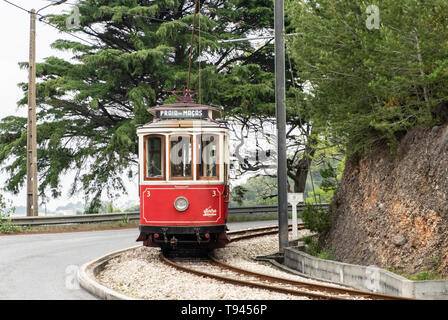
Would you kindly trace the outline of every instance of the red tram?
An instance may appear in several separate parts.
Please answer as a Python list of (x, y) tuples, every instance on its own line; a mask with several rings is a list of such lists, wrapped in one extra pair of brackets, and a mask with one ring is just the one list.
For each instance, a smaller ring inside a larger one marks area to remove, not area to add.
[(221, 114), (218, 108), (194, 103), (192, 99), (184, 96), (179, 102), (148, 109), (154, 116), (154, 121), (137, 128), (137, 133), (139, 140), (140, 235), (137, 241), (142, 241), (145, 246), (160, 247), (164, 250), (181, 250), (187, 248), (199, 248), (209, 250), (224, 246), (229, 242), (226, 224), (228, 212), (229, 190), (229, 174), (228, 129), (224, 122), (218, 120)]

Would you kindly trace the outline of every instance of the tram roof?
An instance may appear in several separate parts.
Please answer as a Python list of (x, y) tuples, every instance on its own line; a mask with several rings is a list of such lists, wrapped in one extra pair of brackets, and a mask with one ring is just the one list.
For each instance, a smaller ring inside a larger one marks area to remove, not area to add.
[(190, 120), (197, 119), (202, 119), (215, 120), (221, 118), (221, 109), (217, 107), (213, 106), (205, 105), (201, 104), (197, 104), (193, 102), (181, 102), (183, 101), (171, 104), (161, 105), (147, 109), (149, 113), (153, 115), (155, 120), (162, 120), (175, 119), (179, 120), (186, 119)]
[(189, 119), (183, 119), (181, 120), (175, 119), (159, 120), (157, 119), (152, 122), (148, 123), (137, 128), (138, 130), (154, 128), (227, 128), (226, 122), (220, 122), (212, 120), (194, 119), (195, 120)]
[(157, 106), (153, 108), (149, 108), (148, 111), (151, 112), (151, 110), (157, 109), (160, 108), (195, 108), (210, 109), (218, 111), (222, 110), (221, 109), (220, 107), (207, 105), (201, 104), (192, 103), (188, 102), (174, 102), (176, 103), (161, 105), (157, 105)]

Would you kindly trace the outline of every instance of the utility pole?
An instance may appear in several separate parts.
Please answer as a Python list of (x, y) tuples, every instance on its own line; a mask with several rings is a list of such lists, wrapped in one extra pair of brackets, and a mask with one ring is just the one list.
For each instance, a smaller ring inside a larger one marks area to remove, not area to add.
[(277, 134), (278, 144), (277, 148), (278, 160), (277, 176), (278, 184), (278, 212), (279, 234), (279, 247), (281, 253), (289, 245), (288, 234), (288, 210), (287, 187), (287, 174), (286, 151), (286, 112), (285, 101), (286, 97), (285, 90), (285, 60), (284, 29), (284, 0), (275, 0), (274, 5), (274, 23), (275, 45), (275, 96), (276, 106), (277, 128)]
[(37, 13), (34, 8), (30, 12), (30, 34), (29, 57), (29, 63), (28, 102), (27, 142), (27, 216), (38, 216), (38, 189), (37, 166), (37, 150), (36, 115), (36, 61), (36, 15), (42, 10), (50, 6), (61, 4), (68, 0), (62, 0), (55, 3), (51, 3), (38, 10)]
[(32, 9), (30, 15), (30, 35), (29, 58), (29, 72), (28, 95), (28, 114), (27, 137), (27, 216), (37, 216), (38, 214), (37, 166), (37, 149), (36, 126), (36, 87), (35, 80), (36, 76), (35, 65), (35, 43), (36, 21), (36, 13), (34, 9)]
[[(288, 202), (287, 179), (286, 144), (286, 111), (285, 102), (286, 98), (285, 89), (286, 85), (285, 74), (285, 61), (284, 26), (284, 0), (274, 0), (274, 28), (275, 50), (275, 100), (276, 104), (277, 142), (278, 165), (277, 170), (278, 192), (278, 213), (279, 235), (279, 251), (281, 252), (289, 245), (288, 232)], [(246, 41), (264, 39), (271, 39), (272, 36), (257, 37), (226, 40), (219, 40), (220, 43)]]

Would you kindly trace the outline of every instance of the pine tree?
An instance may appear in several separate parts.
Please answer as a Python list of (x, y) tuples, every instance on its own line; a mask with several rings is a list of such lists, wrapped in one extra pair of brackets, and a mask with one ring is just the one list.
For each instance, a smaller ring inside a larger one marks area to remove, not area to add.
[[(446, 86), (448, 61), (448, 28), (448, 3), (442, 0), (428, 1), (405, 0), (361, 1), (308, 0), (304, 1), (290, 1), (288, 11), (292, 26), (297, 34), (292, 41), (291, 47), (301, 83), (307, 87), (306, 99), (312, 106), (310, 116), (316, 128), (327, 133), (334, 143), (344, 145), (350, 155), (368, 153), (374, 145), (387, 144), (392, 147), (405, 132), (414, 126), (431, 126), (448, 120), (448, 90)], [(378, 17), (370, 8), (378, 7)], [(376, 17), (378, 25), (372, 25)]]
[[(272, 114), (274, 95), (272, 44), (268, 43), (260, 48), (254, 48), (249, 42), (231, 43), (219, 43), (218, 40), (243, 37), (256, 33), (263, 34), (273, 25), (273, 2), (268, 0), (193, 1), (171, 0), (80, 0), (77, 5), (80, 13), (80, 27), (67, 30), (66, 23), (69, 14), (49, 16), (47, 21), (88, 41), (57, 40), (52, 45), (55, 49), (72, 52), (73, 56), (70, 61), (51, 56), (37, 66), (37, 123), (39, 190), (42, 197), (49, 191), (54, 198), (61, 194), (61, 176), (71, 170), (75, 170), (75, 179), (71, 185), (71, 194), (83, 190), (93, 206), (99, 203), (103, 191), (111, 198), (124, 192), (122, 175), (136, 176), (137, 150), (136, 126), (152, 120), (147, 108), (173, 99), (167, 91), (186, 89), (191, 36), (193, 28), (195, 5), (200, 8), (196, 23), (192, 62), (191, 89), (200, 91), (198, 102), (224, 106), (227, 115), (236, 112)], [(10, 116), (0, 121), (0, 162), (10, 177), (4, 189), (17, 193), (24, 184), (26, 172), (26, 118)], [(26, 94), (19, 104), (27, 105)], [(28, 84), (22, 83), (22, 87), (25, 93)]]

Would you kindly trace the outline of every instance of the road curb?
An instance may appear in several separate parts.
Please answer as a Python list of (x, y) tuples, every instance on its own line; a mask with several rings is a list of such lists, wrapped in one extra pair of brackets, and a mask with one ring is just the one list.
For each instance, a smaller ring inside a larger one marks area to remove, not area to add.
[(137, 245), (129, 248), (118, 250), (86, 263), (80, 267), (77, 274), (77, 278), (79, 283), (82, 288), (94, 295), (104, 300), (139, 300), (139, 299), (125, 295), (102, 285), (96, 279), (96, 275), (103, 270), (109, 261), (118, 255), (126, 251), (134, 249), (141, 247), (141, 245)]

